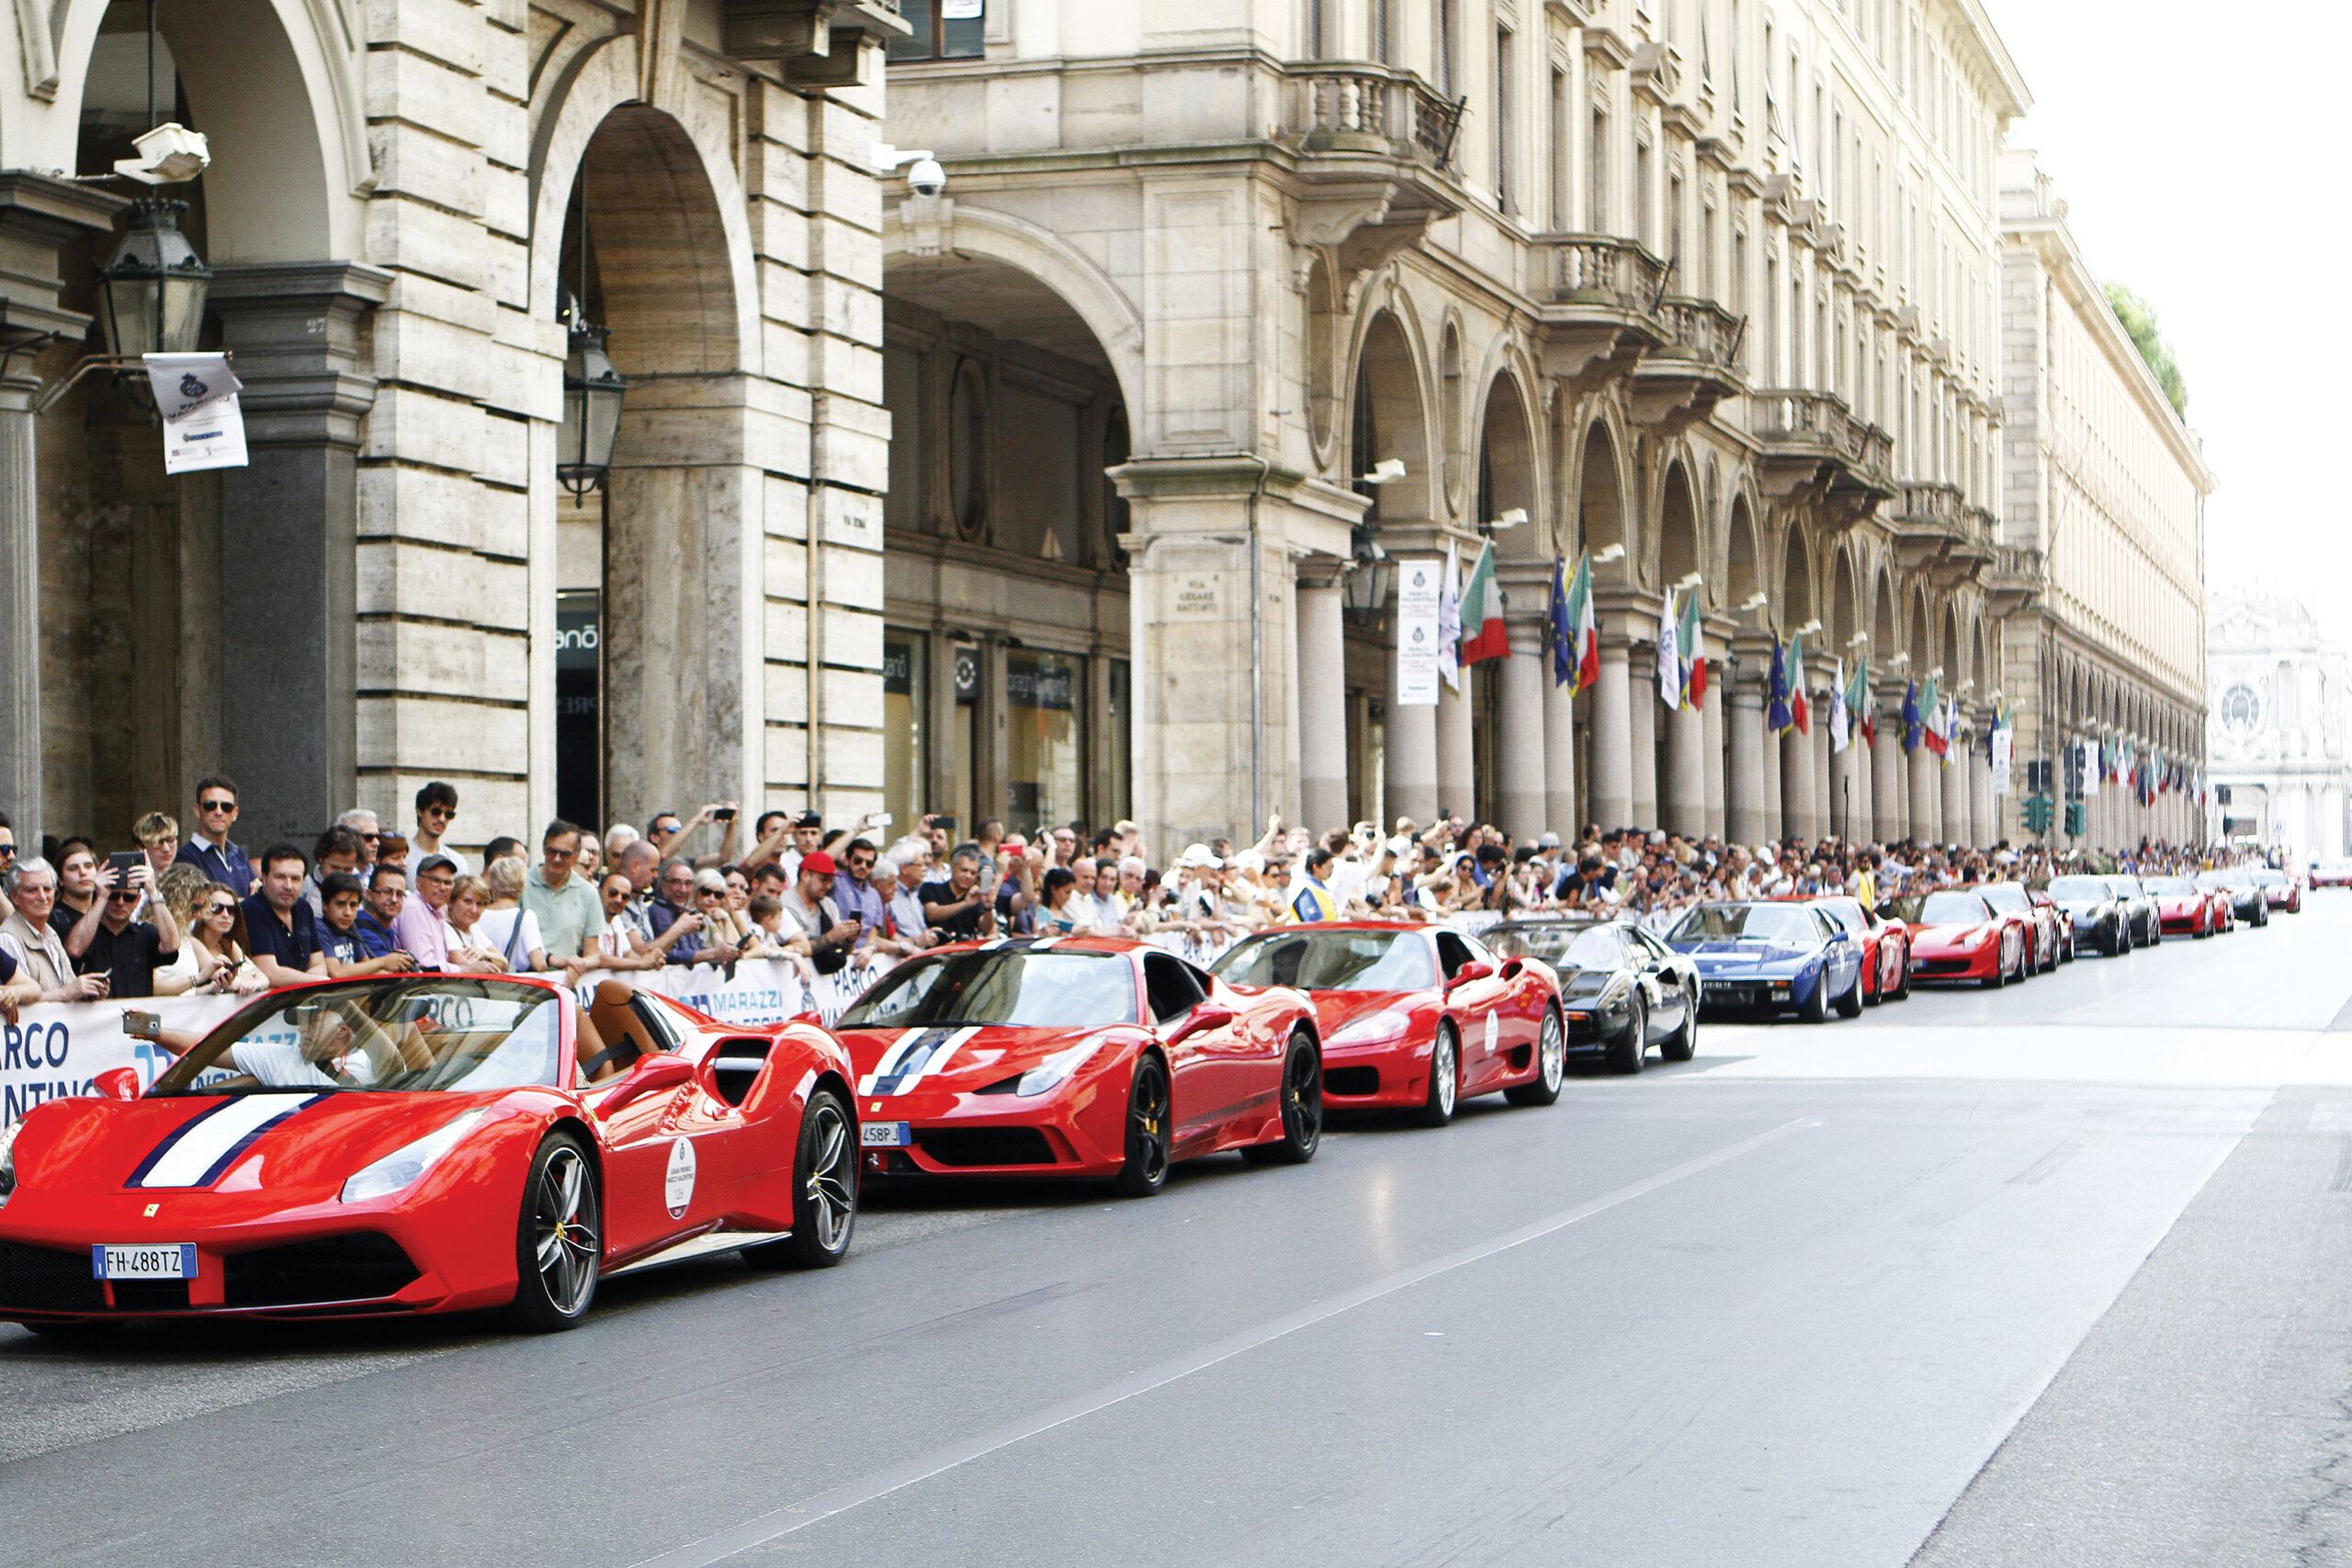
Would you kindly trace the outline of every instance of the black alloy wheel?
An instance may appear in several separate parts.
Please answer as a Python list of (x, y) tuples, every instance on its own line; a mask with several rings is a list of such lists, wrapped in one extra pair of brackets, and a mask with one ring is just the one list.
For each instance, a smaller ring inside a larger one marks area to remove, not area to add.
[(1684, 1014), (1675, 1032), (1660, 1044), (1661, 1061), (1671, 1063), (1690, 1062), (1695, 1055), (1698, 1028), (1696, 1005), (1686, 1003)]
[(1125, 1127), (1125, 1158), (1113, 1184), (1121, 1196), (1139, 1198), (1154, 1195), (1165, 1186), (1170, 1173), (1172, 1138), (1171, 1108), (1167, 1070), (1158, 1055), (1148, 1052), (1139, 1055), (1132, 1079)]
[(1441, 1020), (1435, 1032), (1430, 1061), (1429, 1082), (1423, 1103), (1414, 1111), (1411, 1118), (1417, 1124), (1427, 1127), (1442, 1127), (1452, 1121), (1459, 1098), (1461, 1068), (1458, 1037), (1450, 1021)]
[(1619, 1039), (1611, 1043), (1607, 1049), (1607, 1065), (1611, 1072), (1622, 1075), (1638, 1074), (1643, 1070), (1647, 1048), (1646, 1033), (1648, 1020), (1645, 999), (1637, 988), (1632, 998), (1627, 1027)]
[(1890, 995), (1889, 999), (1895, 1001), (1906, 1000), (1911, 993), (1911, 976), (1910, 955), (1907, 946), (1904, 951), (1898, 971), (1898, 981), (1895, 988)]
[(1254, 1163), (1305, 1164), (1311, 1160), (1318, 1148), (1324, 1116), (1319, 1046), (1303, 1027), (1294, 1032), (1286, 1054), (1280, 1089), (1283, 1134), (1275, 1142), (1245, 1148), (1242, 1153)]
[(803, 1115), (793, 1175), (793, 1228), (788, 1237), (743, 1249), (744, 1260), (758, 1268), (823, 1268), (836, 1266), (847, 1256), (854, 1226), (859, 1191), (858, 1146), (850, 1109), (838, 1091), (828, 1087), (815, 1091)]
[(1555, 1103), (1560, 1098), (1565, 1079), (1565, 1028), (1558, 1007), (1547, 1004), (1539, 1037), (1536, 1077), (1530, 1082), (1511, 1087), (1504, 1092), (1507, 1102), (1519, 1106), (1544, 1106)]
[(1801, 1021), (1809, 1024), (1826, 1023), (1831, 1015), (1827, 992), (1827, 973), (1826, 965), (1804, 1003), (1801, 1004), (1798, 1010)]
[(529, 1333), (566, 1331), (582, 1320), (593, 1302), (600, 1277), (602, 1247), (600, 1201), (586, 1151), (574, 1135), (555, 1132), (543, 1140), (532, 1161), (518, 1221), (516, 1292), (505, 1313), (511, 1325)]

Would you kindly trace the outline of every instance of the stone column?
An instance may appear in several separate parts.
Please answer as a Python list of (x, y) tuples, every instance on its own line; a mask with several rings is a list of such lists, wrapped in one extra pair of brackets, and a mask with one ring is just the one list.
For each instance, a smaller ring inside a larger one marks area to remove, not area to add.
[(1833, 746), (1829, 759), (1827, 822), (1829, 830), (1842, 838), (1853, 837), (1850, 826), (1855, 801), (1853, 794), (1856, 784), (1852, 761), (1856, 749), (1850, 743), (1845, 750), (1838, 750)]
[(1974, 844), (1971, 805), (1970, 763), (1963, 740), (1956, 734), (1950, 741), (1949, 760), (1941, 770), (1944, 831), (1948, 841), (1969, 845)]
[(1911, 836), (1920, 841), (1929, 843), (1940, 841), (1942, 832), (1940, 802), (1937, 788), (1939, 763), (1924, 741), (1909, 752), (1909, 820)]
[(1552, 683), (1547, 671), (1544, 677), (1544, 739), (1546, 828), (1560, 834), (1564, 843), (1572, 844), (1578, 827), (1576, 771), (1575, 700), (1568, 685)]
[(1550, 828), (1547, 775), (1548, 743), (1544, 696), (1547, 676), (1544, 657), (1536, 626), (1512, 629), (1513, 652), (1504, 660), (1498, 672), (1500, 723), (1492, 751), (1498, 775), (1495, 783), (1501, 827), (1521, 842), (1531, 841)]
[(1726, 784), (1726, 833), (1729, 840), (1753, 847), (1769, 835), (1765, 789), (1767, 743), (1762, 721), (1766, 692), (1760, 681), (1746, 674), (1727, 683), (1719, 697), (1729, 708), (1723, 720), (1728, 747)]
[(1348, 760), (1342, 595), (1336, 576), (1328, 571), (1301, 577), (1295, 590), (1297, 637), (1296, 681), (1301, 784), (1299, 820), (1317, 833), (1348, 824)]
[(1695, 839), (1707, 832), (1706, 767), (1706, 720), (1702, 712), (1689, 708), (1667, 709), (1661, 705), (1657, 716), (1664, 730), (1665, 774), (1663, 780), (1659, 824), (1670, 832)]
[(1793, 727), (1782, 735), (1781, 748), (1781, 805), (1780, 837), (1798, 836), (1809, 839), (1818, 837), (1815, 825), (1814, 758), (1812, 738)]
[[(31, 405), (40, 385), (30, 353), (6, 361), (7, 378), (0, 382), (0, 810), (10, 815), (21, 859), (38, 853), (45, 815), (40, 673), (42, 619), (40, 586), (40, 488), (37, 466), (37, 419)], [(89, 326), (89, 317), (59, 308), (61, 248), (83, 234), (108, 231), (125, 204), (121, 197), (49, 175), (0, 170), (0, 299), (8, 335), (52, 333), (59, 344), (80, 344)]]
[(1632, 823), (1647, 831), (1659, 824), (1657, 728), (1662, 711), (1656, 686), (1656, 652), (1650, 645), (1636, 645), (1628, 651), (1628, 705), (1632, 722), (1631, 757), (1633, 769)]
[[(222, 765), (243, 790), (241, 831), (256, 844), (282, 838), (305, 843), (356, 801), (358, 682), (356, 457), (363, 418), (373, 404), (377, 378), (364, 371), (362, 324), (390, 290), (391, 275), (356, 263), (316, 262), (221, 267), (209, 295), (240, 380), (250, 464), (221, 471), (222, 554), (221, 668), (242, 687), (221, 708)], [(428, 637), (384, 660), (385, 672), (400, 682), (435, 682)], [(240, 677), (265, 670), (268, 679), (245, 682)]]
[(1705, 779), (1705, 833), (1720, 839), (1725, 835), (1728, 825), (1726, 736), (1724, 726), (1726, 692), (1712, 681), (1714, 671), (1711, 671), (1711, 684), (1705, 697), (1702, 718)]
[(1437, 805), (1437, 708), (1431, 704), (1401, 704), (1396, 684), (1396, 660), (1393, 649), (1387, 654), (1388, 683), (1385, 738), (1385, 829), (1392, 828), (1396, 817), (1408, 817), (1424, 827), (1434, 819)]
[(1880, 692), (1881, 718), (1872, 750), (1875, 827), (1879, 841), (1894, 843), (1909, 835), (1908, 795), (1901, 705), (1904, 686), (1896, 682)]
[(1474, 719), (1475, 671), (1465, 668), (1459, 671), (1459, 690), (1441, 682), (1436, 713), (1438, 807), (1473, 822), (1478, 819)]
[(1623, 644), (1602, 641), (1600, 650), (1600, 675), (1593, 691), (1592, 755), (1589, 763), (1591, 780), (1589, 815), (1605, 830), (1631, 824), (1634, 805), (1634, 731), (1628, 676), (1628, 651)]
[(1827, 731), (1827, 706), (1817, 693), (1809, 698), (1810, 705), (1812, 773), (1810, 780), (1814, 793), (1812, 837), (1817, 840), (1830, 832), (1837, 815), (1836, 800), (1831, 789), (1831, 751)]

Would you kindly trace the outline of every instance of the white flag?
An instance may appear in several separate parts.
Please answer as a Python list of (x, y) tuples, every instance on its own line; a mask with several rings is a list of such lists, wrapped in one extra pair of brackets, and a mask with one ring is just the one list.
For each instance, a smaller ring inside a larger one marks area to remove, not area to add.
[(1458, 692), (1460, 688), (1461, 581), (1458, 553), (1454, 545), (1449, 541), (1439, 609), (1439, 670), (1449, 689)]
[(2098, 747), (2093, 742), (2084, 741), (2079, 743), (2082, 759), (2082, 794), (2085, 798), (2096, 797), (2099, 793), (2102, 759)]
[(1830, 695), (1831, 705), (1828, 724), (1829, 734), (1834, 753), (1843, 753), (1850, 743), (1850, 718), (1846, 699), (1847, 680), (1841, 657), (1837, 660)]
[(1664, 596), (1657, 642), (1657, 670), (1659, 699), (1670, 709), (1679, 709), (1682, 704), (1683, 685), (1681, 660), (1679, 649), (1679, 632), (1673, 588), (1669, 587)]

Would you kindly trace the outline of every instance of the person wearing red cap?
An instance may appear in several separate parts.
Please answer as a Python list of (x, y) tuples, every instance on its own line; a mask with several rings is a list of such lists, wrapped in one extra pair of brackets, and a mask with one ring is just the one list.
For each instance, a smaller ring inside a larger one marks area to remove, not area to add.
[(846, 965), (848, 953), (862, 933), (863, 924), (855, 919), (844, 919), (830, 896), (837, 868), (832, 856), (821, 849), (804, 852), (799, 861), (797, 885), (783, 897), (784, 912), (808, 939), (811, 948), (811, 961), (820, 974), (834, 973)]

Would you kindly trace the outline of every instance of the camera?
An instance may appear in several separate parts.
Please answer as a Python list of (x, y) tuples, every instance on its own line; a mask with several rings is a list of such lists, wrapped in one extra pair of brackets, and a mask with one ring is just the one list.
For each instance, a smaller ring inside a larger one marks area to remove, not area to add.
[(926, 156), (914, 161), (908, 172), (909, 188), (917, 196), (931, 197), (940, 195), (946, 182), (945, 171), (935, 158)]

